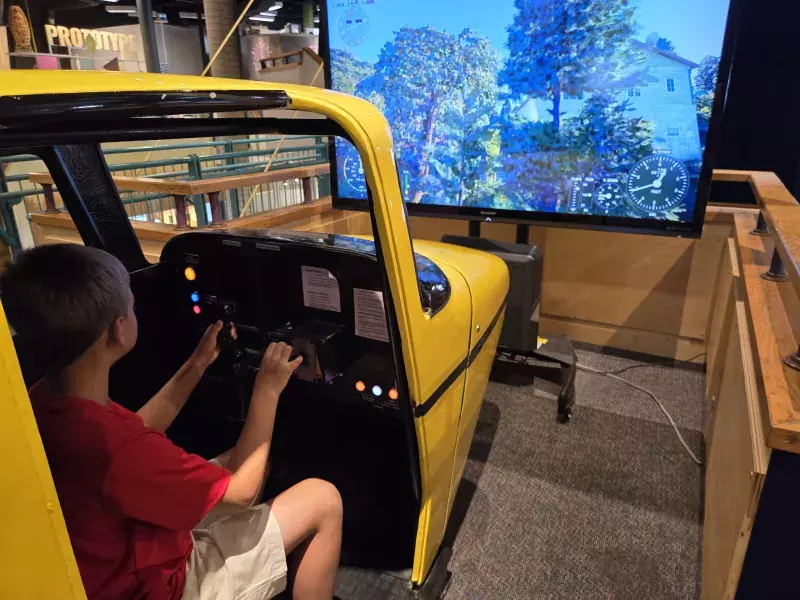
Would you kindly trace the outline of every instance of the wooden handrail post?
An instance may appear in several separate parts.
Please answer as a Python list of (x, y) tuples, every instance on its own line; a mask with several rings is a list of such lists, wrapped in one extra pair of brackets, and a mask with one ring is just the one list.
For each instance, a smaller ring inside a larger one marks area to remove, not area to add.
[(176, 224), (178, 229), (184, 229), (188, 228), (186, 210), (186, 195), (174, 194), (174, 199), (176, 214)]
[(752, 230), (750, 232), (751, 235), (762, 236), (768, 236), (769, 232), (767, 224), (762, 212), (759, 211), (757, 223), (756, 227)]
[(763, 279), (775, 282), (784, 282), (788, 281), (788, 275), (784, 264), (776, 248), (773, 253), (769, 270), (761, 275)]
[(206, 194), (208, 195), (211, 212), (211, 221), (209, 224), (219, 225), (223, 222), (221, 204), (219, 198), (220, 191), (210, 191)]
[(311, 177), (302, 177), (303, 203), (308, 203), (313, 201), (313, 194)]
[(53, 184), (42, 184), (43, 192), (45, 198), (46, 212), (50, 213), (57, 212), (53, 190)]

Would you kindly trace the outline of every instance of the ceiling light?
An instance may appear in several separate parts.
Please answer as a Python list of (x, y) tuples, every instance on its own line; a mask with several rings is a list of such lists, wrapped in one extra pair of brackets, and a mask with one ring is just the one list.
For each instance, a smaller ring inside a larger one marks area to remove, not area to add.
[(273, 3), (268, 10), (269, 11), (275, 11), (280, 10), (283, 6), (283, 2), (279, 1), (275, 1), (277, 2), (273, 2)]
[(274, 22), (276, 17), (272, 16), (252, 16), (248, 18), (253, 21), (268, 22)]
[(269, 16), (273, 17), (277, 16), (277, 13), (272, 11), (266, 11), (264, 12), (260, 12), (259, 14), (263, 16)]
[(118, 0), (102, 0), (105, 2), (112, 3), (116, 3), (120, 1)]
[[(179, 17), (182, 19), (198, 19), (198, 14), (193, 12), (179, 12)], [(204, 14), (203, 17), (204, 19)]]
[(106, 6), (105, 8), (108, 13), (115, 14), (136, 14), (137, 10), (135, 7), (123, 6)]
[(320, 18), (319, 16), (315, 16), (313, 21), (315, 24), (319, 24), (320, 22)]

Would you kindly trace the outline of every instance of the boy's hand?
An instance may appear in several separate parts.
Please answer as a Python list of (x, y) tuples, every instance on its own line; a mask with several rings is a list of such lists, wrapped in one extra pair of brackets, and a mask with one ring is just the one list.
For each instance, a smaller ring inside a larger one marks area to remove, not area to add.
[(219, 355), (219, 349), (217, 341), (217, 337), (223, 326), (222, 321), (217, 321), (208, 327), (197, 347), (193, 353), (191, 359), (192, 363), (203, 372), (214, 362)]
[(270, 343), (263, 357), (260, 370), (255, 380), (254, 394), (266, 394), (269, 398), (276, 400), (287, 385), (291, 375), (302, 362), (301, 356), (290, 362), (289, 359), (293, 348), (283, 342)]

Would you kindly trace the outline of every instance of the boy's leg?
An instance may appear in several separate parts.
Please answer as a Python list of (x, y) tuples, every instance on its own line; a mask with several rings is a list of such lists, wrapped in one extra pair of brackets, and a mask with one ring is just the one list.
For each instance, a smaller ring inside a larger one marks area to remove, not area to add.
[(294, 552), (291, 569), (293, 573), (293, 600), (330, 600), (333, 594), (335, 579), (339, 563), (342, 527), (342, 500), (333, 484), (317, 479), (308, 479), (290, 488), (267, 503), (278, 523), (286, 553)]
[(210, 523), (206, 527), (192, 530), (193, 547), (186, 563), (186, 573), (182, 600), (264, 600), (274, 597), (285, 589), (288, 577), (287, 560), (281, 532), (276, 518), (267, 505), (262, 504), (248, 509), (238, 509), (231, 514)]

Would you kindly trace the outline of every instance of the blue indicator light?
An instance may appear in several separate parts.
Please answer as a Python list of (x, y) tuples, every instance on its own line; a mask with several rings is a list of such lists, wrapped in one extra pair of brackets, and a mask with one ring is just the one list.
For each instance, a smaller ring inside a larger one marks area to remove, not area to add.
[(192, 301), (193, 302), (197, 303), (200, 301), (200, 297), (198, 293), (197, 292), (193, 292), (190, 297)]
[(372, 389), (372, 394), (377, 397), (381, 396), (383, 391), (381, 387), (377, 385), (374, 385)]

